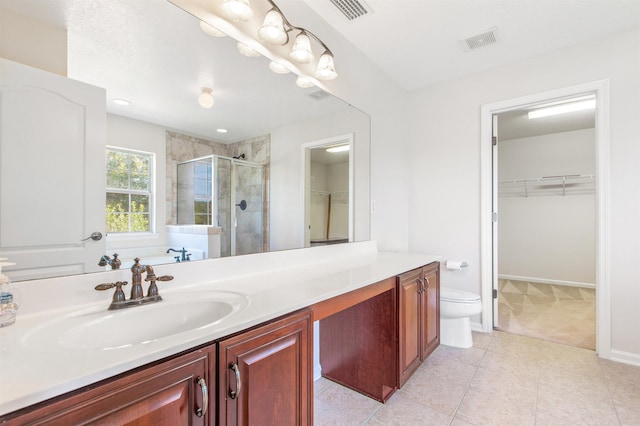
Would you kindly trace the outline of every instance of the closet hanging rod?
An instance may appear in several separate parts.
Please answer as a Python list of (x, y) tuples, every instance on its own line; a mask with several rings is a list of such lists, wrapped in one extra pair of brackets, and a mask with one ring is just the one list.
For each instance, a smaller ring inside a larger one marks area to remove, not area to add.
[(563, 180), (591, 180), (595, 179), (595, 175), (556, 175), (552, 176), (544, 176), (536, 178), (532, 178), (512, 180), (505, 180), (497, 182), (500, 184), (515, 184), (536, 182), (540, 183), (545, 182), (556, 180), (562, 181)]

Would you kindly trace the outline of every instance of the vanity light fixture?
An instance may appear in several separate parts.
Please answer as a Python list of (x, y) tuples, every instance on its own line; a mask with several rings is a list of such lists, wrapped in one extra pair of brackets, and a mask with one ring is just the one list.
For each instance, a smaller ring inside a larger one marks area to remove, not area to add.
[(237, 22), (246, 22), (250, 20), (253, 16), (253, 11), (250, 5), (249, 0), (224, 0), (222, 5), (222, 9), (226, 17), (231, 20)]
[(307, 64), (314, 60), (314, 56), (312, 48), (312, 39), (320, 45), (322, 53), (316, 67), (314, 76), (322, 80), (331, 80), (336, 78), (337, 74), (335, 70), (334, 57), (329, 48), (315, 35), (308, 30), (291, 24), (286, 18), (282, 12), (272, 0), (266, 0), (271, 7), (264, 18), (262, 25), (257, 31), (258, 36), (264, 43), (285, 46), (290, 42), (290, 38), (289, 33), (295, 30), (298, 32), (295, 38), (291, 49), (289, 53), (289, 58), (294, 61), (301, 64)]
[(585, 97), (575, 98), (570, 100), (548, 104), (545, 106), (537, 108), (528, 112), (528, 118), (531, 119), (541, 118), (551, 116), (591, 109), (595, 109), (596, 105), (596, 101), (595, 96), (591, 95)]
[(212, 107), (214, 104), (214, 99), (212, 93), (212, 89), (207, 87), (203, 87), (199, 96), (198, 99), (200, 106), (207, 109)]
[(345, 144), (343, 145), (338, 145), (330, 147), (326, 149), (326, 152), (333, 153), (343, 152), (348, 151), (350, 150), (350, 146), (349, 144)]

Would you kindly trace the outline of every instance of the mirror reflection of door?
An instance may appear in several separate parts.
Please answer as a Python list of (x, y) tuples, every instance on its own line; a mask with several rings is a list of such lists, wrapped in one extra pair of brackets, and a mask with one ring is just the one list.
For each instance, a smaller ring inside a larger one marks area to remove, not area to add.
[(350, 234), (349, 218), (350, 204), (350, 140), (341, 140), (326, 145), (309, 148), (308, 189), (307, 205), (308, 217), (308, 245), (313, 246), (348, 242)]

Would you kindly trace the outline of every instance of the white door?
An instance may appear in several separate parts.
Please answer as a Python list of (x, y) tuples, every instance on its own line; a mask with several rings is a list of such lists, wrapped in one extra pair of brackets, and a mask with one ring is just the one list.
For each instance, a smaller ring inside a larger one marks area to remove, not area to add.
[(0, 257), (7, 257), (17, 265), (6, 272), (14, 281), (98, 271), (98, 261), (105, 252), (105, 238), (84, 240), (94, 232), (105, 233), (105, 187), (106, 97), (105, 90), (10, 61), (0, 59)]

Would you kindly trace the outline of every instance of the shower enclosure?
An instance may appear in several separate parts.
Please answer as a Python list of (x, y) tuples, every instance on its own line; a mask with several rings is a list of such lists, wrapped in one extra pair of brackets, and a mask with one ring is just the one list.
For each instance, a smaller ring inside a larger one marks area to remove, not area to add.
[(220, 253), (222, 257), (262, 252), (266, 250), (265, 217), (265, 174), (263, 165), (234, 158), (214, 155), (179, 163), (177, 167), (177, 225), (209, 225), (221, 227)]

